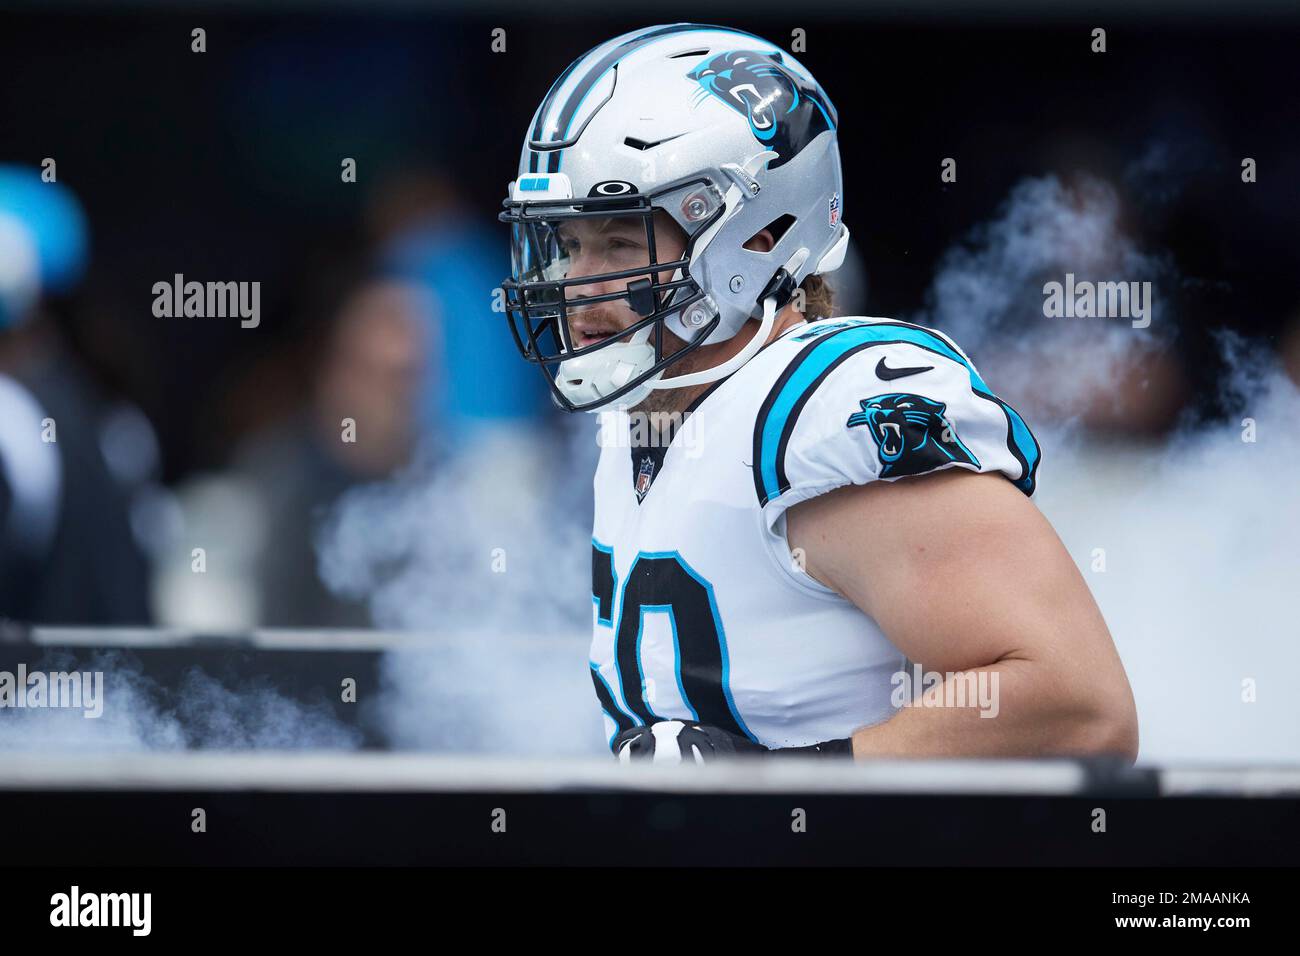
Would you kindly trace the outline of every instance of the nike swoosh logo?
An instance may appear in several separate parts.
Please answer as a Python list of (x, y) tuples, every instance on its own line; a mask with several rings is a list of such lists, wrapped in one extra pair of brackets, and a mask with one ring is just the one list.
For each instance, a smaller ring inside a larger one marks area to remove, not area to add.
[(626, 137), (624, 142), (627, 146), (644, 151), (648, 150), (681, 137), (686, 134), (680, 133), (660, 140), (648, 142), (634, 137)]
[(932, 370), (934, 366), (890, 368), (886, 366), (886, 360), (882, 356), (875, 369), (876, 376), (882, 380), (888, 381)]

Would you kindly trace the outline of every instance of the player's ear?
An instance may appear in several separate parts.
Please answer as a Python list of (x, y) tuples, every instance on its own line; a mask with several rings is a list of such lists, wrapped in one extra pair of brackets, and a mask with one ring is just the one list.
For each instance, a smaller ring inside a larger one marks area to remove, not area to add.
[(763, 253), (770, 251), (775, 246), (776, 240), (770, 229), (764, 228), (754, 235), (744, 244), (744, 248), (748, 250)]

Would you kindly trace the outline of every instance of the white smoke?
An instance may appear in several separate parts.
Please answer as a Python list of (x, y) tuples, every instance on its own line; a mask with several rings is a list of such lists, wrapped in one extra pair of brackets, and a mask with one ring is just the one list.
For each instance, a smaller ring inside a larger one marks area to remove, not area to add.
[[(1066, 446), (1043, 478), (1041, 506), (1058, 530), (1097, 598), (1127, 668), (1139, 707), (1142, 763), (1300, 763), (1300, 694), (1286, 682), (1300, 673), (1300, 649), (1294, 610), (1294, 589), (1300, 574), (1300, 504), (1296, 475), (1300, 473), (1300, 391), (1274, 367), (1253, 376), (1254, 361), (1235, 367), (1240, 386), (1251, 386), (1239, 413), (1218, 425), (1178, 433), (1162, 446), (1143, 448), (1089, 444)], [(1246, 682), (1254, 682), (1255, 702), (1245, 702)], [(1254, 442), (1242, 423), (1247, 417), (1255, 422)], [(1094, 570), (1099, 552), (1103, 548), (1104, 571)]]
[(46, 751), (102, 752), (192, 749), (355, 749), (361, 745), (362, 733), (339, 722), (326, 704), (311, 705), (292, 699), (264, 681), (232, 687), (193, 667), (185, 673), (177, 687), (164, 687), (144, 672), (138, 660), (128, 653), (101, 650), (80, 661), (65, 653), (53, 653), (27, 670), (103, 673), (102, 716), (87, 719), (80, 708), (0, 708), (0, 751)]
[(562, 633), (589, 625), (590, 554), (591, 478), (596, 452), (594, 420), (585, 415), (564, 433), (506, 430), (484, 434), (456, 454), (429, 465), (420, 465), (394, 479), (353, 489), (335, 505), (318, 538), (319, 571), (326, 584), (340, 595), (367, 599), (376, 626), (439, 633)]
[[(1170, 257), (1142, 250), (1121, 228), (1123, 209), (1114, 188), (1102, 181), (1084, 176), (1070, 185), (1052, 176), (1021, 181), (1013, 190), (995, 218), (977, 228), (943, 256), (922, 313), (910, 320), (945, 330), (976, 361), (984, 377), (999, 390), (1000, 395), (1032, 419), (1069, 423), (1082, 405), (1112, 395), (1115, 378), (1127, 365), (1163, 348), (1173, 334), (1167, 303), (1177, 284)], [(1050, 319), (1044, 316), (1044, 283), (1065, 281), (1067, 272), (1078, 282), (1152, 282), (1155, 289), (1148, 328), (1136, 328), (1125, 319)]]
[(501, 429), (484, 434), (453, 457), (347, 494), (334, 508), (317, 541), (322, 579), (338, 593), (368, 599), (373, 621), (382, 628), (418, 631), (427, 638), (417, 646), (387, 653), (381, 667), (382, 697), (376, 716), (384, 735), (398, 748), (536, 755), (600, 753), (602, 729), (587, 664), (591, 621), (590, 577), (591, 483), (597, 452), (595, 418), (573, 415), (557, 431)]
[[(912, 320), (944, 329), (971, 355), (991, 387), (1025, 414), (1044, 449), (1036, 501), (1055, 526), (1098, 600), (1129, 673), (1139, 708), (1142, 763), (1300, 762), (1300, 696), (1285, 681), (1300, 670), (1293, 592), (1300, 570), (1300, 427), (1300, 394), (1270, 354), (1224, 332), (1217, 337), (1227, 370), (1222, 390), (1232, 414), (1226, 421), (1182, 428), (1162, 441), (1092, 435), (1079, 426), (1079, 407), (1100, 394), (1121, 403), (1134, 392), (1112, 387), (1130, 369), (1158, 356), (1172, 338), (1178, 277), (1168, 257), (1143, 251), (1122, 229), (1122, 208), (1114, 190), (1095, 179), (1068, 186), (1051, 177), (1020, 183), (994, 220), (980, 227), (943, 259), (926, 310)], [(1157, 291), (1150, 329), (1134, 329), (1127, 320), (1046, 318), (1042, 312), (1043, 283), (1067, 272), (1089, 279), (1152, 281)], [(1246, 681), (1256, 681), (1256, 703), (1242, 701)], [(1242, 422), (1254, 420), (1254, 436)]]
[(522, 632), (482, 633), (386, 653), (381, 666), (381, 703), (378, 709), (378, 725), (391, 746), (402, 749), (523, 756), (591, 756), (605, 754), (602, 723), (587, 666), (588, 628), (573, 628), (567, 636), (548, 636)]

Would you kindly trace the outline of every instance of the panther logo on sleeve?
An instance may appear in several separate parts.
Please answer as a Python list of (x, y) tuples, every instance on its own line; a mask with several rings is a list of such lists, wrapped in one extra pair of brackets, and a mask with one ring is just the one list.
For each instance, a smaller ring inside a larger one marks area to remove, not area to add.
[(979, 461), (958, 437), (955, 430), (945, 416), (946, 405), (918, 395), (907, 393), (888, 393), (861, 400), (861, 410), (849, 416), (845, 427), (865, 426), (876, 444), (882, 467), (879, 478), (890, 478), (923, 473), (953, 462), (965, 463), (979, 468)]

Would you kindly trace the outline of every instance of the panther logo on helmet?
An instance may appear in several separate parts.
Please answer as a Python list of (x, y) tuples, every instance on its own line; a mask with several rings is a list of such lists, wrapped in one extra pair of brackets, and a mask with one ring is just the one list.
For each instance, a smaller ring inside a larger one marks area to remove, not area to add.
[[(570, 412), (637, 406), (658, 390), (685, 389), (722, 380), (757, 355), (800, 282), (840, 267), (847, 249), (835, 109), (807, 69), (794, 56), (751, 34), (717, 26), (682, 23), (641, 28), (599, 44), (570, 65), (552, 85), (531, 120), (499, 220), (511, 225), (512, 274), (501, 283), (502, 305), (521, 356), (544, 372), (556, 404)], [(754, 320), (758, 325), (739, 350), (710, 365), (706, 350), (736, 337)], [(602, 228), (618, 238), (608, 257), (594, 254), (606, 240)], [(585, 312), (603, 334), (577, 331)], [(596, 230), (603, 237), (584, 246), (582, 233)], [(712, 96), (727, 106), (704, 105)]]
[(686, 75), (700, 83), (703, 97), (711, 94), (732, 109), (746, 116), (752, 133), (759, 142), (778, 153), (778, 158), (772, 161), (771, 168), (777, 168), (792, 159), (804, 146), (821, 133), (835, 128), (834, 110), (816, 85), (800, 77), (784, 66), (781, 51), (766, 53), (751, 50), (730, 50), (713, 56)]

